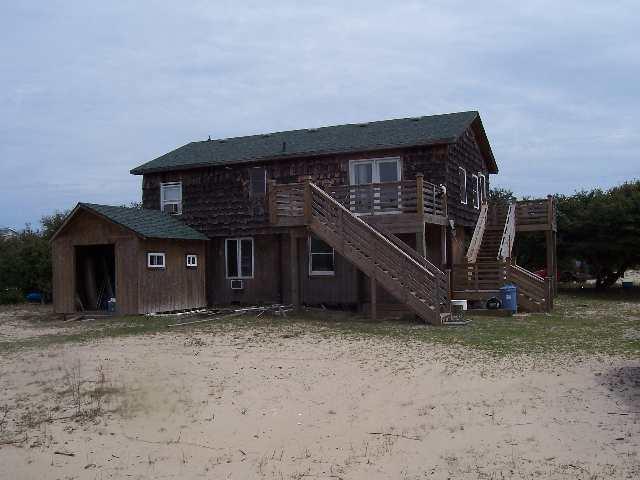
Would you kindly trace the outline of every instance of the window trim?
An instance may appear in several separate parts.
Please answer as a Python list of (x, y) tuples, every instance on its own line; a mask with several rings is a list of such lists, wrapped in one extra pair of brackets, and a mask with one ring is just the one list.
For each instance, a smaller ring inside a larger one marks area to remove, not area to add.
[[(461, 171), (464, 175), (464, 188), (461, 184), (460, 186), (460, 203), (466, 205), (468, 204), (467, 178), (467, 173), (465, 168), (459, 165), (458, 169), (458, 173), (459, 177)], [(464, 192), (464, 196), (463, 197), (462, 192)]]
[[(189, 268), (197, 268), (198, 266), (198, 255), (196, 254), (186, 254), (186, 267)], [(193, 264), (189, 262), (190, 258), (194, 260)]]
[[(255, 243), (253, 237), (232, 237), (224, 239), (225, 259), (225, 279), (253, 279), (255, 274)], [(242, 240), (250, 240), (252, 247), (251, 251), (252, 255), (251, 262), (251, 276), (243, 276), (241, 266), (242, 252), (241, 250)], [(238, 276), (229, 276), (228, 267), (228, 241), (232, 241), (232, 240), (237, 242), (237, 268)]]
[(480, 193), (480, 187), (479, 176), (476, 174), (472, 174), (472, 187), (473, 185), (473, 180), (475, 177), (475, 196), (473, 199), (473, 208), (475, 209), (479, 209), (480, 207), (481, 198)]
[[(177, 204), (178, 207), (176, 215), (181, 215), (183, 210), (182, 207), (182, 201), (183, 197), (182, 192), (182, 181), (176, 182), (164, 182), (160, 183), (160, 209), (163, 213), (165, 210), (165, 205), (173, 204)], [(179, 186), (179, 198), (177, 202), (166, 202), (164, 197), (165, 195), (165, 188)]]
[[(166, 267), (166, 253), (164, 252), (147, 252), (147, 268), (150, 269), (165, 269)], [(162, 258), (162, 265), (152, 265), (151, 262), (151, 258), (155, 256), (156, 257)]]
[[(308, 235), (308, 271), (310, 277), (314, 277), (318, 276), (321, 277), (331, 276), (335, 276), (335, 249), (329, 245), (331, 248), (331, 253), (320, 252), (312, 253), (312, 235)], [(316, 271), (312, 269), (313, 263), (313, 255), (331, 255), (332, 259), (333, 270), (329, 271)]]

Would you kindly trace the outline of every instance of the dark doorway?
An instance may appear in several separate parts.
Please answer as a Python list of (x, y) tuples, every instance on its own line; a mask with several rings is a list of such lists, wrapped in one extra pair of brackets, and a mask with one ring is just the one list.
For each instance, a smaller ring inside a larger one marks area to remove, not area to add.
[(75, 246), (76, 266), (76, 283), (75, 302), (77, 311), (107, 310), (109, 300), (116, 297), (115, 266), (115, 251), (113, 243), (108, 245)]

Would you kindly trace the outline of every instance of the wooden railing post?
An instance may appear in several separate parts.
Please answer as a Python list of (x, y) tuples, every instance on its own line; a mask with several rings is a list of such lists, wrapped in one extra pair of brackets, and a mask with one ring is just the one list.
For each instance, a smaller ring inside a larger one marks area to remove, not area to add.
[(416, 250), (421, 256), (426, 258), (426, 242), (425, 215), (424, 192), (424, 177), (422, 173), (418, 173), (416, 176), (416, 207), (418, 226), (418, 231), (416, 234)]
[(278, 220), (277, 204), (277, 200), (276, 181), (272, 179), (268, 181), (268, 195), (269, 215), (269, 219), (271, 224), (273, 225), (277, 224)]
[(312, 219), (312, 199), (311, 182), (312, 176), (304, 176), (300, 178), (304, 185), (304, 205), (303, 209), (305, 221), (307, 225), (311, 223)]

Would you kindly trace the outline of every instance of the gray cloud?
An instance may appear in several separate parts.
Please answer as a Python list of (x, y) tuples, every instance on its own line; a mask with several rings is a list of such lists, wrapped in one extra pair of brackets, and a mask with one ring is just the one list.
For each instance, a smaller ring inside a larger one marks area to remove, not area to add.
[(121, 204), (140, 198), (140, 178), (129, 175), (127, 170), (191, 140), (323, 125), (476, 109), (481, 113), (501, 171), (492, 182), (530, 196), (615, 184), (638, 175), (639, 134), (633, 115), (638, 109), (637, 80), (640, 76), (640, 44), (635, 40), (637, 24), (633, 2), (575, 2), (496, 2), (471, 5), (467, 2), (307, 2), (174, 2), (25, 2), (4, 5), (0, 23), (0, 171), (3, 181), (0, 225), (19, 226), (53, 210), (68, 208), (80, 200)]

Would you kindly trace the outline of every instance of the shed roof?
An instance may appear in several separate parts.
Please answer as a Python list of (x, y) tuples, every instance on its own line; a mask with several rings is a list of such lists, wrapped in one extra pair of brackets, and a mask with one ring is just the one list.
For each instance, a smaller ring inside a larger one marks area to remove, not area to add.
[(68, 216), (63, 224), (54, 235), (52, 239), (56, 237), (65, 227), (70, 219), (80, 210), (86, 210), (96, 214), (112, 222), (130, 230), (144, 238), (191, 240), (208, 240), (208, 237), (183, 223), (180, 219), (157, 210), (144, 209), (86, 203), (80, 202)]
[(497, 167), (478, 112), (464, 112), (333, 126), (295, 130), (223, 139), (199, 141), (187, 144), (131, 170), (131, 174), (138, 174), (240, 163), (246, 163), (296, 157), (342, 153), (349, 153), (440, 144), (454, 143), (472, 125), (491, 172), (497, 174)]

